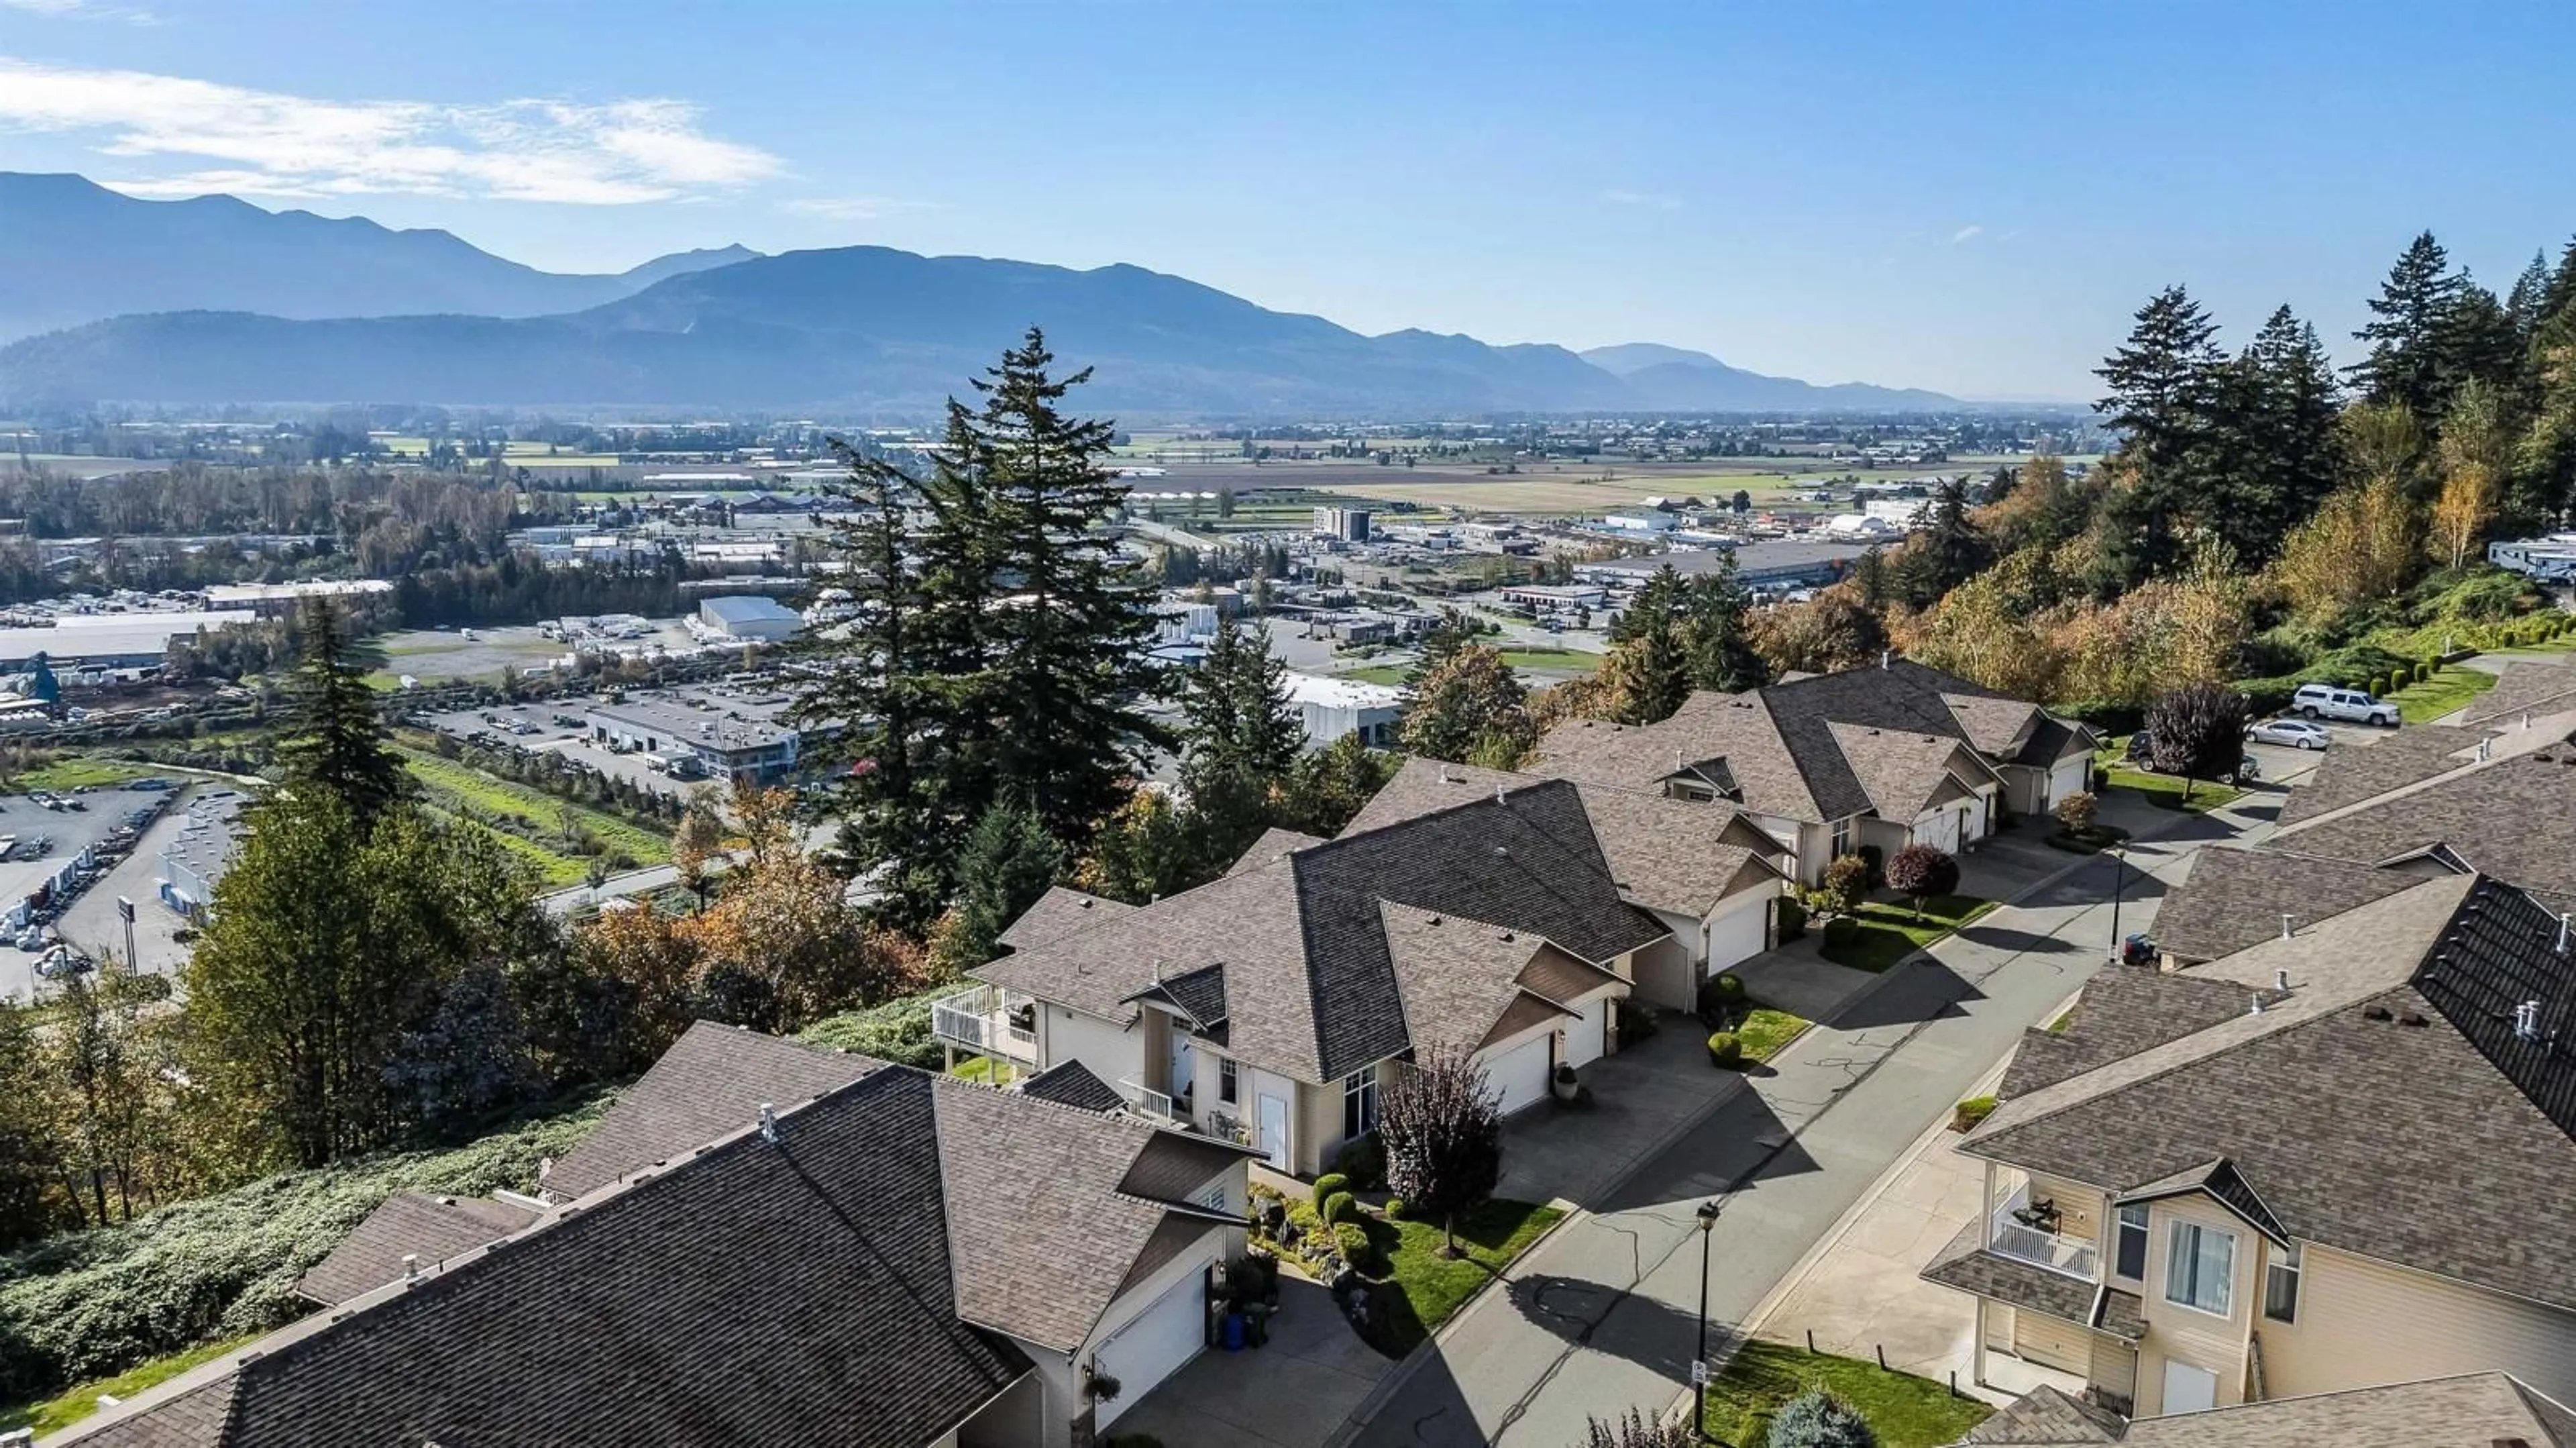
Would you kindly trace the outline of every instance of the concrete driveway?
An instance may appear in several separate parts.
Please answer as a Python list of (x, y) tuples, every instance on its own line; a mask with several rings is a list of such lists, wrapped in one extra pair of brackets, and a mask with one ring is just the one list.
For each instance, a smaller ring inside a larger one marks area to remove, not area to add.
[(1319, 1448), (1396, 1364), (1362, 1342), (1323, 1287), (1283, 1274), (1281, 1311), (1272, 1319), (1270, 1340), (1263, 1347), (1232, 1353), (1209, 1349), (1159, 1385), (1114, 1422), (1110, 1435), (1150, 1434), (1172, 1448), (1198, 1444), (1236, 1444), (1251, 1448)]
[(1665, 1012), (1656, 1036), (1578, 1070), (1592, 1097), (1584, 1104), (1547, 1103), (1514, 1117), (1506, 1125), (1502, 1176), (1496, 1195), (1528, 1202), (1586, 1204), (1601, 1183), (1621, 1178), (1745, 1085), (1742, 1074), (1713, 1068), (1696, 1018)]

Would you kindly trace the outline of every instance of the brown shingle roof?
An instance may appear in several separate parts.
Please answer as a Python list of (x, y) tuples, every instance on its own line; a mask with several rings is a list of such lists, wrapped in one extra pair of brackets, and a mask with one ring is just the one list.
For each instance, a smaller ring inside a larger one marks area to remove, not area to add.
[(1120, 1109), (1125, 1103), (1114, 1087), (1099, 1077), (1077, 1059), (1067, 1059), (1056, 1066), (1028, 1077), (1015, 1088), (1024, 1094), (1068, 1106), (1103, 1112)]
[(82, 1448), (220, 1448), (224, 1423), (231, 1404), (236, 1381), (227, 1370), (207, 1381), (127, 1407), (112, 1407), (53, 1442), (76, 1443)]
[(2118, 1442), (2125, 1422), (2118, 1414), (2068, 1395), (2045, 1384), (2002, 1408), (1970, 1431), (1962, 1443), (1973, 1445), (2092, 1445)]
[(997, 937), (997, 943), (1017, 951), (1042, 946), (1132, 912), (1135, 907), (1063, 886), (1053, 886)]
[(2576, 1448), (2576, 1428), (2567, 1409), (2502, 1372), (2487, 1372), (2260, 1402), (2125, 1423), (2046, 1388), (2034, 1391), (1972, 1430), (1962, 1442), (1972, 1445), (2014, 1444), (2030, 1448), (2083, 1448), (2111, 1442), (2130, 1448), (2321, 1448), (2325, 1445), (2383, 1448), (2493, 1448), (2516, 1443), (2532, 1448)]
[(697, 1022), (632, 1086), (626, 1089), (585, 1138), (553, 1166), (543, 1185), (550, 1198), (578, 1198), (633, 1171), (669, 1160), (748, 1125), (764, 1102), (783, 1109), (855, 1080), (884, 1066), (871, 1058), (705, 1021)]
[(414, 1256), (420, 1268), (434, 1268), (441, 1259), (480, 1247), (530, 1225), (538, 1213), (490, 1198), (454, 1197), (404, 1191), (386, 1200), (297, 1283), (299, 1295), (333, 1306), (404, 1277), (404, 1257)]
[(1236, 874), (1274, 863), (1292, 852), (1323, 843), (1321, 837), (1279, 827), (1270, 827), (1260, 836), (1228, 870), (1227, 874)]
[(2312, 855), (2375, 865), (2440, 844), (2481, 873), (2524, 888), (2559, 895), (2576, 894), (2576, 746), (2560, 743), (2453, 772), (2435, 781), (2329, 815), (2310, 815), (2274, 835), (2273, 846)]
[(1869, 803), (1881, 818), (1909, 823), (1934, 803), (1945, 786), (1953, 783), (1952, 768), (1984, 770), (1958, 738), (1832, 722), (1827, 730)]
[(2509, 728), (2518, 725), (2525, 711), (2537, 716), (2576, 710), (2576, 662), (2564, 656), (2546, 660), (2516, 659), (2506, 664), (2493, 687), (2470, 701), (2457, 721), (2466, 728)]
[(2284, 913), (2297, 924), (2312, 923), (2423, 882), (2423, 876), (2379, 867), (2376, 863), (2330, 858), (2279, 848), (2214, 845), (2196, 854), (2186, 878), (2165, 900), (2156, 916), (2155, 935), (2160, 948), (2186, 960), (2208, 960), (2229, 955), (2279, 933)]
[(2365, 746), (2339, 745), (2326, 750), (2308, 780), (2289, 790), (2278, 817), (2283, 828), (2459, 768), (2468, 761), (2479, 740), (2489, 737), (2488, 731), (2440, 726), (2413, 726), (2384, 736)]

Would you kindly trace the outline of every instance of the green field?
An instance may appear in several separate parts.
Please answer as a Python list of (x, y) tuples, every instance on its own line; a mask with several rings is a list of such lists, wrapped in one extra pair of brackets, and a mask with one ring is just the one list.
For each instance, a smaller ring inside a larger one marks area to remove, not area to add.
[(431, 808), (450, 818), (464, 818), (482, 826), (474, 814), (518, 819), (537, 839), (506, 829), (484, 826), (491, 837), (538, 872), (548, 886), (564, 888), (583, 883), (591, 860), (564, 838), (567, 809), (572, 829), (595, 836), (611, 854), (624, 854), (640, 865), (662, 865), (670, 860), (670, 844), (665, 836), (601, 811), (565, 802), (534, 788), (502, 779), (415, 748), (401, 747), (406, 768), (421, 785)]
[(49, 791), (68, 791), (86, 786), (93, 788), (116, 785), (156, 773), (151, 767), (126, 761), (103, 759), (79, 755), (58, 756), (41, 766), (11, 775), (6, 783), (16, 792)]

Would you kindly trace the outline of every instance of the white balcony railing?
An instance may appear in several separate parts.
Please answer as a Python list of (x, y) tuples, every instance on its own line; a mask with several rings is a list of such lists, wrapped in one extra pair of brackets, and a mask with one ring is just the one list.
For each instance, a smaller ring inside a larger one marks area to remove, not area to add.
[(934, 1037), (942, 1042), (980, 1054), (1035, 1065), (1039, 1059), (1034, 1029), (1017, 1023), (1013, 1015), (1028, 1007), (1008, 1000), (1004, 993), (991, 986), (980, 986), (933, 1003), (932, 1022)]
[(2015, 1213), (2028, 1209), (2028, 1188), (2017, 1189), (1993, 1214), (1988, 1250), (2008, 1258), (2085, 1281), (2098, 1281), (2098, 1251), (2096, 1243), (2068, 1237), (2017, 1220)]
[(1131, 1078), (1123, 1078), (1117, 1087), (1139, 1113), (1185, 1127), (1194, 1123), (1169, 1094), (1146, 1086)]

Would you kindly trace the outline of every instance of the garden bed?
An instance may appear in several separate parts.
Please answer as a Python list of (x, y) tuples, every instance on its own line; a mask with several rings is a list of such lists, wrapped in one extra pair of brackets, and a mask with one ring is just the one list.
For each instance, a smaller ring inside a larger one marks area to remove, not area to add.
[(1782, 1405), (1819, 1386), (1845, 1400), (1869, 1422), (1881, 1448), (1934, 1448), (1953, 1443), (1994, 1412), (1991, 1405), (1952, 1393), (1944, 1383), (1881, 1368), (1873, 1361), (1811, 1352), (1757, 1339), (1744, 1343), (1709, 1387), (1703, 1429), (1719, 1444), (1759, 1446), (1768, 1442), (1770, 1418)]
[(2095, 824), (2079, 830), (2057, 829), (2043, 839), (2049, 847), (2072, 853), (2091, 854), (2120, 845), (2129, 839), (2129, 832), (2114, 826)]
[[(1400, 1359), (1433, 1333), (1468, 1300), (1565, 1215), (1560, 1209), (1497, 1197), (1459, 1217), (1455, 1231), (1462, 1255), (1452, 1259), (1441, 1254), (1446, 1239), (1440, 1223), (1407, 1219), (1389, 1221), (1380, 1213), (1362, 1211), (1349, 1223), (1367, 1242), (1366, 1260), (1351, 1265), (1371, 1295), (1371, 1328), (1362, 1335), (1384, 1355)], [(1311, 1201), (1254, 1186), (1253, 1198), (1282, 1200), (1299, 1235), (1334, 1231), (1322, 1225)], [(1277, 1253), (1282, 1264), (1312, 1273), (1315, 1264), (1300, 1256), (1295, 1246), (1271, 1239), (1256, 1225), (1251, 1236), (1255, 1246)]]
[(1995, 907), (1994, 902), (1960, 894), (1928, 897), (1919, 918), (1910, 902), (1863, 904), (1855, 914), (1837, 917), (1825, 927), (1821, 955), (1829, 962), (1874, 973), (1884, 971), (1918, 950), (1929, 946)]

